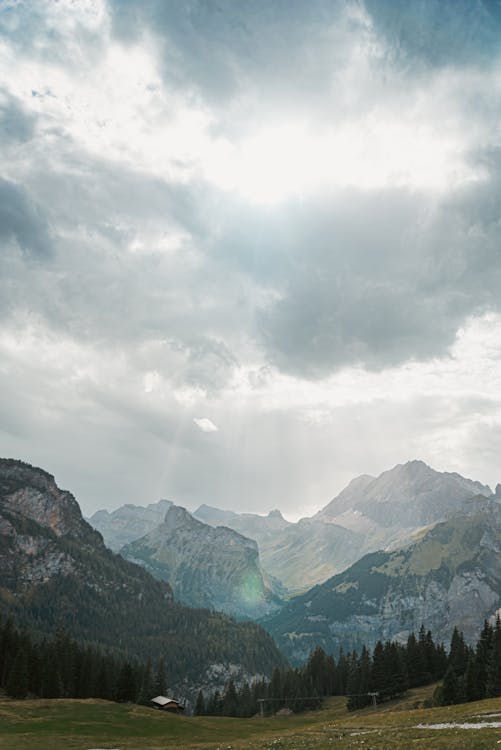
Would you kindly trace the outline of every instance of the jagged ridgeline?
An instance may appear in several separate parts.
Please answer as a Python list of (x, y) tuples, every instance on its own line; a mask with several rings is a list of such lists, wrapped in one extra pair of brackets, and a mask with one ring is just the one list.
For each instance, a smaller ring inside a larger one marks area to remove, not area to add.
[(284, 609), (265, 623), (286, 655), (293, 661), (304, 661), (313, 647), (320, 645), (328, 652), (336, 654), (341, 646), (345, 650), (361, 649), (364, 644), (372, 648), (378, 639), (397, 638), (400, 642), (424, 622), (440, 640), (447, 641), (455, 625), (462, 630), (468, 642), (473, 643), (478, 635), (479, 621), (493, 616), (501, 607), (501, 506), (497, 497), (490, 499), (481, 495), (463, 503), (460, 512), (422, 535), (410, 545), (393, 551), (370, 553), (343, 572), (290, 601)]
[(17, 624), (41, 636), (51, 636), (60, 628), (83, 643), (104, 647), (120, 658), (157, 661), (160, 656), (165, 656), (169, 685), (189, 688), (210, 684), (211, 676), (229, 666), (243, 675), (271, 674), (273, 667), (283, 664), (284, 660), (271, 637), (256, 624), (236, 622), (228, 616), (202, 609), (191, 609), (175, 602), (169, 584), (155, 579), (144, 569), (123, 559), (106, 548), (102, 538), (83, 518), (78, 504), (71, 493), (59, 489), (50, 474), (20, 461), (0, 458), (0, 614), (12, 617)]

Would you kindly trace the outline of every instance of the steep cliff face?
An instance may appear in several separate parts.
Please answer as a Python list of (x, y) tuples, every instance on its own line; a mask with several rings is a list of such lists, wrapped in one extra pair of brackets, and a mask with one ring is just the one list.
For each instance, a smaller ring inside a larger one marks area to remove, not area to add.
[(206, 607), (223, 611), (236, 616), (257, 617), (277, 610), (281, 603), (266, 586), (259, 564), (258, 548), (256, 542), (226, 527), (211, 527), (196, 519), (183, 508), (173, 505), (168, 510), (163, 523), (141, 539), (126, 546), (121, 551), (122, 556), (142, 565), (159, 579), (169, 581), (177, 599), (191, 606)]
[(83, 550), (104, 549), (102, 538), (82, 518), (79, 506), (72, 494), (57, 487), (53, 476), (22, 462), (9, 459), (0, 459), (0, 586), (18, 593), (28, 590), (33, 584), (46, 582), (58, 575), (66, 576), (72, 573), (77, 573), (81, 566), (78, 557), (72, 554), (72, 547), (76, 545)]
[(149, 504), (145, 507), (129, 504), (123, 505), (114, 511), (100, 510), (93, 514), (87, 521), (100, 532), (107, 546), (114, 551), (118, 551), (125, 545), (143, 536), (151, 531), (157, 526), (163, 522), (166, 512), (172, 504), (169, 500), (162, 499), (156, 503)]
[(467, 639), (474, 640), (485, 617), (490, 617), (501, 605), (501, 505), (493, 501), (478, 498), (463, 508), (462, 513), (438, 525), (409, 547), (394, 551), (368, 554), (347, 570), (290, 602), (285, 609), (266, 624), (286, 654), (295, 660), (302, 661), (316, 644), (335, 652), (340, 648), (359, 650), (363, 643), (372, 646), (379, 639), (405, 639), (412, 630), (417, 631), (422, 623), (439, 639), (449, 640), (454, 625), (463, 630)]
[(143, 568), (125, 560), (107, 549), (100, 534), (83, 519), (77, 502), (70, 493), (59, 489), (51, 474), (18, 461), (0, 458), (0, 615), (12, 617), (20, 625), (39, 635), (52, 635), (61, 627), (76, 639), (89, 643), (97, 643), (125, 658), (154, 659), (165, 656), (171, 689), (177, 686), (183, 695), (207, 683), (215, 669), (225, 665), (247, 676), (269, 674), (274, 666), (285, 663), (271, 638), (255, 623), (237, 623), (225, 615), (207, 610), (192, 610), (175, 602), (169, 584), (155, 579)]
[(195, 511), (194, 516), (212, 525), (223, 523), (231, 528), (256, 540), (258, 544), (262, 568), (273, 583), (276, 593), (289, 594), (302, 591), (344, 569), (360, 557), (364, 539), (358, 534), (334, 524), (305, 518), (296, 523), (287, 522), (278, 510), (271, 511), (267, 516), (246, 513), (240, 514), (203, 505)]

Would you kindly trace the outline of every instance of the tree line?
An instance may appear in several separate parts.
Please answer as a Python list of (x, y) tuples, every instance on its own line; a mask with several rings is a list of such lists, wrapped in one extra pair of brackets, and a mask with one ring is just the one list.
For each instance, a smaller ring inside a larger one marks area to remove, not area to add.
[(161, 658), (154, 667), (149, 661), (143, 664), (118, 658), (96, 647), (80, 645), (62, 631), (51, 639), (34, 640), (28, 633), (16, 629), (11, 620), (0, 621), (0, 688), (13, 698), (23, 698), (28, 695), (45, 698), (99, 698), (122, 702), (133, 702), (148, 705), (152, 697), (166, 692), (166, 677), (165, 664)]
[[(346, 694), (348, 711), (368, 706), (375, 698), (377, 703), (396, 697), (410, 688), (429, 684), (443, 678), (443, 683), (435, 689), (431, 705), (444, 705), (501, 696), (501, 622), (498, 615), (494, 626), (486, 620), (475, 648), (466, 644), (462, 633), (454, 628), (448, 653), (442, 644), (435, 644), (431, 633), (422, 626), (417, 636), (411, 632), (405, 644), (378, 641), (372, 653), (364, 646), (360, 652), (340, 653), (337, 661), (318, 647), (311, 654), (305, 665), (297, 668), (275, 667), (270, 680), (262, 679), (237, 685), (231, 679), (222, 692), (216, 692), (206, 697), (199, 691), (194, 714), (249, 717), (261, 712), (269, 714), (285, 707), (297, 712), (320, 707), (323, 697)], [(62, 631), (53, 638), (36, 639), (28, 633), (17, 629), (10, 618), (0, 622), (0, 688), (13, 698), (30, 696), (48, 698), (97, 698), (148, 705), (152, 697), (166, 693), (166, 670), (163, 658), (155, 664), (123, 659), (96, 646), (79, 644)]]
[(201, 691), (197, 699), (195, 713), (202, 715), (217, 715), (249, 717), (259, 712), (274, 713), (280, 708), (287, 707), (296, 712), (319, 707), (324, 697), (334, 695), (347, 695), (347, 710), (354, 710), (372, 703), (374, 693), (378, 702), (391, 699), (405, 692), (408, 688), (429, 684), (443, 677), (447, 669), (448, 659), (443, 644), (435, 644), (431, 633), (422, 626), (417, 637), (411, 632), (405, 644), (390, 641), (377, 643), (372, 653), (364, 646), (360, 654), (355, 651), (345, 654), (341, 651), (337, 661), (318, 647), (311, 654), (305, 665), (299, 668), (275, 668), (270, 681), (262, 680), (251, 684), (245, 683), (237, 688), (231, 679), (222, 693), (217, 692), (206, 698)]
[(452, 636), (447, 668), (443, 682), (435, 691), (433, 698), (433, 705), (445, 705), (480, 700), (486, 698), (501, 696), (501, 622), (498, 614), (494, 627), (486, 620), (475, 648), (466, 644), (462, 633), (455, 628)]

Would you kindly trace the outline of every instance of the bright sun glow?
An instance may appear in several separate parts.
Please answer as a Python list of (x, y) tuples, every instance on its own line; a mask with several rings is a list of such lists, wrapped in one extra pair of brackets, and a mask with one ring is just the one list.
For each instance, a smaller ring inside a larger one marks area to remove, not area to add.
[(228, 148), (224, 155), (219, 151), (217, 161), (210, 156), (206, 160), (206, 177), (224, 189), (235, 191), (245, 199), (258, 203), (275, 204), (292, 197), (299, 198), (325, 188), (350, 186), (362, 189), (375, 189), (390, 186), (405, 186), (415, 189), (442, 190), (466, 182), (482, 179), (482, 173), (466, 164), (463, 159), (466, 144), (458, 134), (437, 132), (429, 127), (418, 127), (412, 123), (368, 119), (328, 130), (314, 132), (303, 124), (286, 124), (263, 129), (236, 147)]

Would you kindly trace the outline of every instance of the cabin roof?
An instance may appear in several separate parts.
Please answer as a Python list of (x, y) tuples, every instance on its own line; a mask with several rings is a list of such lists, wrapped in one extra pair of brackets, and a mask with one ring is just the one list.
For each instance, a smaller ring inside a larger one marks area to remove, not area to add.
[(153, 702), (159, 705), (165, 706), (171, 703), (179, 705), (179, 701), (178, 701), (174, 699), (165, 697), (166, 696), (161, 696), (161, 695), (151, 699), (151, 702)]

